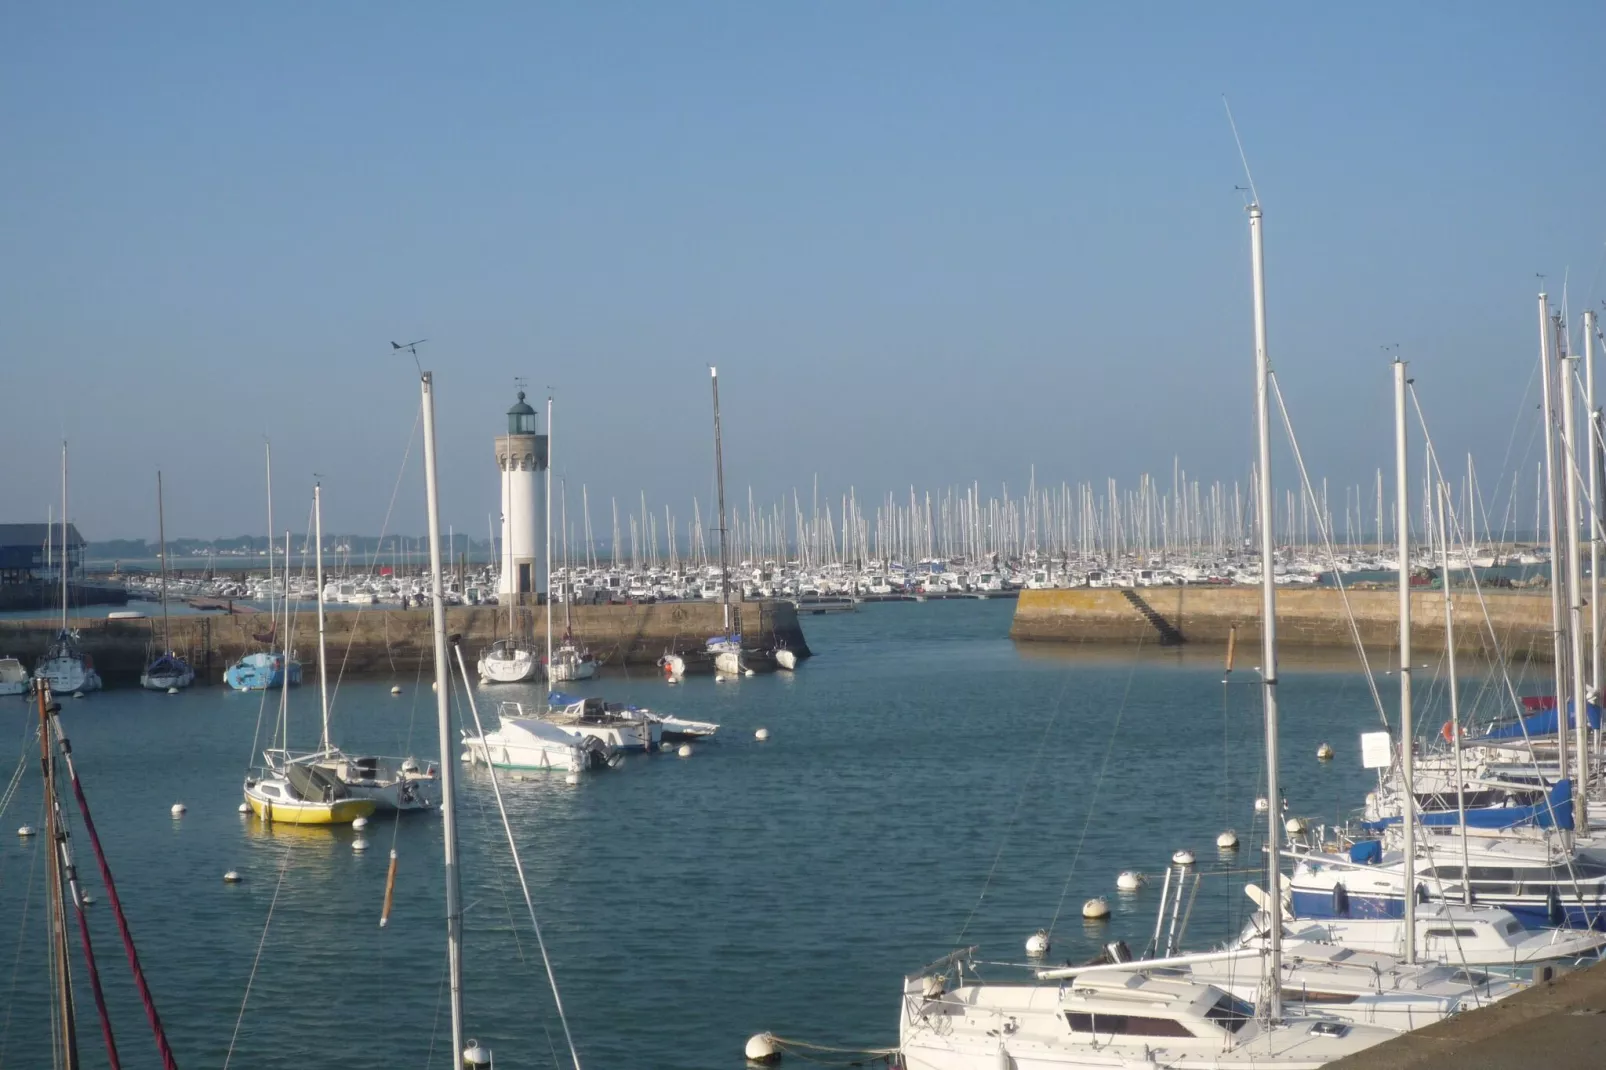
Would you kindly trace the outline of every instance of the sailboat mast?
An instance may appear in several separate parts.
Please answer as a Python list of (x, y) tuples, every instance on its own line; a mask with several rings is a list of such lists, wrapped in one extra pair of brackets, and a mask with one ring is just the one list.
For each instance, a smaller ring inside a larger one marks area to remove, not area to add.
[(315, 482), (314, 501), (315, 584), (317, 593), (319, 676), (322, 724), (321, 749), (327, 755), (331, 749), (329, 730), (329, 705), (326, 668), (325, 607), (324, 576), (321, 549), (322, 538), (321, 529), (321, 483)]
[(1553, 682), (1557, 713), (1558, 779), (1567, 779), (1569, 763), (1567, 749), (1568, 720), (1565, 715), (1566, 627), (1562, 596), (1560, 567), (1562, 559), (1555, 484), (1557, 468), (1555, 454), (1554, 411), (1552, 398), (1551, 325), (1547, 293), (1538, 296), (1540, 321), (1542, 402), (1544, 450), (1543, 479), (1547, 516), (1550, 559), (1550, 586), (1552, 608)]
[[(1455, 770), (1458, 820), (1461, 842), (1463, 867), (1469, 865), (1468, 836), (1466, 818), (1458, 685), (1452, 599), (1450, 589), (1450, 566), (1446, 516), (1449, 505), (1449, 488), (1441, 481), (1439, 485), (1439, 537), (1441, 552), (1441, 590), (1445, 620), (1449, 702), (1450, 708), (1449, 728), (1451, 732)], [(1469, 880), (1462, 880), (1463, 905), (1471, 905), (1471, 884)]]
[(1587, 461), (1589, 473), (1590, 531), (1590, 596), (1592, 663), (1590, 690), (1598, 704), (1602, 682), (1602, 659), (1600, 595), (1601, 492), (1600, 475), (1600, 444), (1595, 397), (1594, 370), (1594, 354), (1596, 327), (1596, 317), (1593, 310), (1586, 310), (1583, 315), (1584, 347), (1585, 403), (1588, 431)]
[(1269, 398), (1270, 363), (1267, 343), (1262, 212), (1258, 203), (1249, 205), (1253, 282), (1258, 450), (1260, 545), (1262, 581), (1262, 690), (1264, 706), (1268, 809), (1267, 813), (1268, 957), (1266, 968), (1265, 1000), (1270, 1019), (1281, 1019), (1282, 905), (1279, 844), (1281, 832), (1278, 743), (1276, 619), (1274, 570), (1275, 544), (1271, 462)]
[(455, 742), (451, 730), (449, 705), (450, 677), (447, 658), (446, 619), (441, 567), (432, 372), (422, 372), (421, 385), (425, 447), (425, 468), (431, 578), (432, 624), (440, 762), (441, 810), (443, 819), (450, 1013), (455, 1066), (462, 1063), (464, 1044), (462, 1000), (462, 916), (455, 801), (455, 761), (450, 760)]
[(54, 1023), (60, 1032), (56, 1039), (58, 1064), (66, 1070), (78, 1070), (79, 1062), (65, 905), (65, 891), (58, 842), (63, 833), (58, 824), (59, 809), (56, 804), (55, 760), (50, 743), (51, 735), (47, 725), (49, 693), (47, 687), (40, 687), (37, 696), (40, 718), (39, 734), (45, 797), (46, 842), (50, 852), (50, 864), (47, 876), (47, 925), (50, 935), (49, 960), (55, 985)]
[[(1578, 462), (1582, 455), (1576, 436), (1576, 408), (1574, 384), (1574, 367), (1576, 360), (1562, 353), (1559, 360), (1564, 454), (1562, 469), (1565, 488), (1567, 543), (1567, 570), (1566, 575), (1571, 655), (1571, 692), (1578, 781), (1574, 792), (1575, 824), (1577, 828), (1587, 830), (1588, 738), (1587, 700), (1584, 687), (1584, 649), (1581, 562), (1579, 540)], [(1558, 694), (1558, 722), (1566, 719), (1566, 709)]]
[(68, 577), (71, 558), (68, 543), (68, 445), (64, 439), (62, 453), (62, 515), (61, 519), (62, 541), (61, 565), (62, 631), (68, 630), (68, 610), (69, 594)]
[(171, 653), (170, 629), (169, 622), (167, 561), (165, 537), (165, 516), (163, 500), (162, 474), (159, 469), (158, 474), (159, 549), (159, 558), (161, 574), (161, 590), (163, 621), (163, 643), (168, 648), (166, 652)]
[[(274, 606), (274, 594), (273, 589), (274, 567), (273, 561), (275, 528), (273, 523), (271, 469), (271, 442), (265, 440), (266, 468), (267, 520), (268, 592), (269, 598), (270, 629), (272, 633), (277, 622), (277, 618)], [(287, 558), (286, 579), (288, 574), (288, 556)]]
[(1400, 680), (1400, 737), (1403, 803), (1404, 902), (1403, 949), (1405, 961), (1413, 965), (1416, 960), (1415, 827), (1415, 808), (1413, 766), (1414, 739), (1412, 713), (1412, 685), (1409, 532), (1407, 471), (1408, 467), (1406, 421), (1406, 364), (1396, 358), (1393, 365), (1395, 409), (1396, 466), (1396, 529), (1398, 564)]
[(726, 539), (726, 513), (723, 474), (721, 425), (716, 366), (710, 366), (713, 399), (716, 460), (716, 479), (720, 548), (721, 593), (725, 634), (729, 636), (731, 627), (730, 589)]
[(553, 399), (550, 393), (547, 402), (547, 417), (548, 441), (544, 491), (545, 497), (544, 516), (545, 524), (544, 569), (546, 579), (545, 632), (545, 663), (550, 692), (552, 673), (553, 638), (552, 633), (552, 527), (551, 523), (552, 487), (552, 432)]

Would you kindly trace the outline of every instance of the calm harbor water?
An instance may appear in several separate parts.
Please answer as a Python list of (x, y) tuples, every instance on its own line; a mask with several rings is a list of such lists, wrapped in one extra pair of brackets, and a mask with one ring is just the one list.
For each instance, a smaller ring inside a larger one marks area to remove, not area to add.
[[(503, 781), (521, 854), (582, 1060), (591, 1067), (740, 1068), (744, 1038), (759, 1030), (841, 1046), (895, 1043), (901, 975), (965, 943), (991, 959), (1022, 960), (1025, 937), (1053, 924), (1053, 960), (1087, 957), (1115, 937), (1141, 948), (1153, 926), (1160, 880), (1134, 896), (1114, 892), (1121, 869), (1162, 875), (1173, 849), (1191, 847), (1206, 874), (1187, 941), (1194, 948), (1231, 935), (1249, 906), (1241, 888), (1262, 855), (1249, 841), (1262, 767), (1260, 702), (1250, 655), (1224, 686), (1219, 652), (1014, 645), (1006, 636), (1013, 602), (886, 604), (805, 622), (816, 656), (798, 672), (717, 684), (705, 677), (672, 688), (651, 675), (609, 678), (575, 688), (722, 723), (721, 738), (688, 758), (638, 756), (573, 788), (547, 775)], [(451, 1066), (445, 1005), (439, 817), (425, 814), (370, 825), (366, 854), (352, 851), (353, 831), (267, 829), (236, 812), (241, 774), (276, 700), (204, 687), (176, 696), (119, 689), (64, 703), (64, 720), (149, 979), (182, 1067)], [(465, 776), (462, 814), (467, 1032), (494, 1049), (499, 1067), (565, 1065), (564, 1044), (484, 772)], [(26, 766), (0, 842), (0, 1066), (39, 1067), (49, 1062), (41, 842), (14, 836), (18, 824), (43, 825), (30, 706), (6, 699), (4, 773)], [(1291, 656), (1282, 676), (1284, 787), (1293, 812), (1331, 822), (1359, 804), (1372, 779), (1359, 765), (1357, 735), (1378, 721), (1354, 658), (1301, 664)], [(434, 757), (437, 731), (427, 679), (348, 681), (335, 694), (335, 738), (350, 750)], [(93, 895), (92, 930), (125, 1067), (159, 1066), (86, 839), (74, 824), (78, 864)], [(292, 735), (307, 746), (317, 739), (317, 687), (291, 692)], [(105, 1066), (87, 986), (78, 1005), (86, 1066)], [(400, 858), (393, 921), (378, 927), (389, 850)], [(1108, 923), (1083, 923), (1081, 902), (1106, 894), (1115, 913)], [(494, 699), (538, 695), (515, 688), (480, 692), (482, 717), (494, 717)], [(1239, 830), (1245, 849), (1218, 853), (1213, 838), (1226, 826)], [(1338, 748), (1333, 763), (1313, 758), (1322, 740)]]

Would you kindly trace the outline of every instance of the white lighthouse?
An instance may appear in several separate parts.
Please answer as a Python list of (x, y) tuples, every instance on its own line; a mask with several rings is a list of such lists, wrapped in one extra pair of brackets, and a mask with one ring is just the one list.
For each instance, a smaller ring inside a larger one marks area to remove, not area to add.
[[(509, 409), (507, 434), (496, 437), (496, 454), (502, 482), (501, 571), (499, 597), (506, 604), (534, 604), (534, 593), (547, 589), (542, 570), (545, 529), (543, 480), (548, 464), (548, 435), (538, 433), (538, 414), (525, 400), (524, 392), (520, 391), (515, 405)], [(511, 596), (515, 600), (511, 603), (504, 600)]]

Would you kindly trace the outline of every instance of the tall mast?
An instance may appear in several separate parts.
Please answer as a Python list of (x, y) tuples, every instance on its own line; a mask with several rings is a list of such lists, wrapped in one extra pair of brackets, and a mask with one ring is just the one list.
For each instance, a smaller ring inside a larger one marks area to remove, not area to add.
[(1566, 779), (1568, 775), (1568, 721), (1565, 714), (1566, 626), (1561, 585), (1562, 557), (1555, 482), (1558, 468), (1555, 456), (1554, 411), (1552, 399), (1551, 324), (1547, 294), (1541, 293), (1538, 298), (1540, 326), (1544, 453), (1543, 478), (1547, 514), (1550, 560), (1550, 588), (1552, 608), (1553, 682), (1557, 713), (1558, 779)]
[(446, 637), (446, 616), (441, 569), (432, 372), (422, 372), (421, 382), (425, 447), (425, 467), (431, 577), (432, 623), (438, 729), (441, 760), (439, 771), (441, 785), (446, 895), (448, 966), (454, 1065), (461, 1065), (464, 1048), (462, 997), (462, 916), (455, 804), (455, 761), (446, 760), (455, 752), (449, 713), (450, 682)]
[(50, 934), (49, 960), (55, 984), (55, 1005), (52, 1016), (59, 1033), (55, 1040), (58, 1065), (67, 1070), (77, 1070), (79, 1063), (65, 904), (66, 889), (64, 885), (59, 844), (64, 843), (65, 830), (58, 825), (59, 811), (56, 792), (55, 758), (50, 745), (51, 735), (46, 722), (51, 697), (47, 683), (38, 689), (37, 700), (40, 718), (39, 735), (45, 798), (46, 841), (50, 855), (47, 877), (47, 924)]
[(730, 585), (729, 581), (726, 539), (726, 512), (723, 475), (721, 427), (716, 367), (710, 366), (712, 385), (716, 458), (716, 476), (720, 546), (721, 591), (725, 634), (729, 636), (731, 629)]
[[(1574, 790), (1575, 827), (1587, 831), (1588, 737), (1587, 701), (1584, 685), (1584, 648), (1581, 562), (1579, 542), (1578, 462), (1582, 454), (1576, 438), (1576, 409), (1574, 383), (1574, 359), (1561, 353), (1558, 366), (1560, 379), (1564, 453), (1562, 468), (1565, 490), (1567, 541), (1567, 595), (1569, 606), (1571, 693), (1578, 779)], [(1558, 722), (1568, 719), (1558, 691)]]
[[(1450, 567), (1446, 517), (1449, 506), (1449, 488), (1441, 481), (1439, 485), (1439, 533), (1441, 549), (1441, 582), (1445, 621), (1450, 718), (1449, 725), (1451, 732), (1455, 769), (1458, 821), (1462, 850), (1462, 867), (1469, 865), (1461, 737), (1461, 728), (1459, 718), (1459, 698), (1452, 600), (1450, 586)], [(1462, 880), (1463, 905), (1471, 905), (1471, 881)]]
[(68, 450), (67, 443), (64, 439), (62, 453), (62, 507), (61, 524), (62, 536), (61, 545), (62, 549), (61, 560), (62, 632), (68, 630), (68, 604), (69, 598), (68, 575), (71, 558), (68, 542)]
[(1396, 529), (1398, 564), (1400, 679), (1400, 737), (1403, 802), (1402, 824), (1404, 863), (1404, 958), (1409, 965), (1416, 962), (1415, 827), (1415, 806), (1413, 769), (1414, 741), (1412, 699), (1411, 633), (1407, 434), (1406, 429), (1406, 364), (1396, 358), (1393, 365), (1395, 409), (1396, 466)]
[(167, 560), (165, 538), (165, 517), (162, 486), (162, 473), (158, 469), (159, 554), (161, 574), (162, 609), (163, 615), (163, 642), (167, 647), (167, 653), (171, 653), (171, 645), (168, 606)]
[[(274, 569), (273, 561), (275, 529), (273, 523), (271, 469), (271, 443), (265, 439), (266, 471), (267, 519), (268, 592), (269, 596), (270, 633), (275, 630), (277, 619), (274, 603), (273, 585)], [(288, 568), (289, 564), (287, 555), (286, 570), (286, 581), (288, 576)]]
[[(1600, 467), (1601, 454), (1594, 386), (1594, 357), (1596, 318), (1593, 309), (1583, 313), (1584, 345), (1585, 401), (1588, 442), (1587, 459), (1589, 474), (1590, 530), (1590, 598), (1591, 676), (1589, 694), (1594, 696), (1593, 701), (1599, 704), (1602, 679), (1602, 659), (1600, 593), (1601, 494)], [(1580, 791), (1587, 780), (1587, 775), (1581, 775)]]
[(552, 633), (552, 536), (551, 525), (552, 483), (552, 431), (553, 397), (549, 394), (547, 405), (548, 442), (544, 492), (545, 496), (544, 518), (545, 523), (544, 570), (546, 578), (545, 633), (545, 662), (549, 694), (552, 677), (553, 638)]
[(1261, 571), (1262, 575), (1262, 689), (1264, 709), (1268, 809), (1267, 813), (1268, 959), (1265, 976), (1265, 1000), (1271, 1020), (1281, 1019), (1282, 905), (1279, 845), (1281, 833), (1278, 742), (1277, 663), (1274, 563), (1273, 496), (1272, 492), (1269, 399), (1270, 364), (1267, 340), (1262, 211), (1258, 203), (1249, 205), (1252, 264), (1256, 374), (1256, 413), (1257, 417)]
[(319, 674), (322, 723), (321, 750), (327, 755), (331, 749), (329, 730), (329, 705), (326, 668), (325, 609), (324, 577), (321, 550), (321, 483), (315, 481), (314, 503), (315, 581), (317, 593)]

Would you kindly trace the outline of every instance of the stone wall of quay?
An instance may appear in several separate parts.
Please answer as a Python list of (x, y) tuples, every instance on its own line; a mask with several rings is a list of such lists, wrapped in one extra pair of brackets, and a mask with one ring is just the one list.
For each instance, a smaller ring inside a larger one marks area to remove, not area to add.
[[(219, 683), (226, 667), (245, 653), (264, 648), (256, 636), (270, 634), (273, 624), (266, 613), (200, 614), (171, 617), (171, 641), (164, 644), (159, 609), (148, 619), (79, 618), (71, 622), (103, 677), (113, 683), (137, 678), (155, 651), (169, 646), (195, 666), (199, 682)], [(575, 605), (570, 613), (573, 636), (600, 658), (605, 669), (626, 666), (652, 666), (667, 649), (683, 652), (701, 649), (707, 637), (722, 633), (722, 609), (718, 603), (679, 602), (638, 605)], [(432, 671), (431, 615), (428, 610), (377, 606), (327, 612), (325, 639), (331, 670), (354, 675), (412, 675)], [(804, 657), (810, 653), (791, 602), (746, 602), (739, 607), (744, 634), (755, 641), (775, 635)], [(463, 607), (448, 610), (448, 634), (461, 634), (465, 657), (472, 660), (482, 648), (509, 634), (508, 609), (494, 606)], [(46, 619), (0, 620), (0, 653), (18, 657), (31, 667), (57, 632), (60, 623)], [(315, 613), (305, 610), (294, 615), (290, 645), (309, 673), (316, 667), (317, 638)], [(546, 606), (513, 609), (515, 634), (544, 638)], [(554, 636), (563, 634), (563, 606), (555, 606)]]
[[(1256, 649), (1260, 638), (1261, 591), (1258, 587), (1169, 586), (1130, 589), (1092, 588), (1023, 591), (1017, 605), (1010, 636), (1021, 641), (1129, 643), (1198, 643), (1224, 645), (1234, 632), (1243, 656)], [(1312, 647), (1353, 647), (1351, 619), (1364, 647), (1390, 651), (1398, 646), (1398, 592), (1375, 589), (1341, 592), (1333, 588), (1279, 588), (1276, 605), (1279, 643)], [(1474, 590), (1457, 588), (1450, 591), (1457, 654), (1551, 661), (1551, 605), (1549, 592), (1484, 591), (1481, 604)], [(1442, 652), (1445, 646), (1444, 592), (1434, 590), (1412, 591), (1413, 647), (1421, 652)]]

